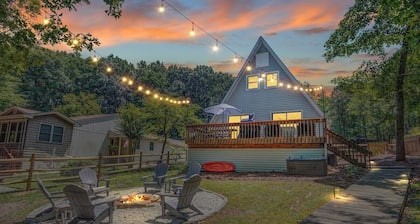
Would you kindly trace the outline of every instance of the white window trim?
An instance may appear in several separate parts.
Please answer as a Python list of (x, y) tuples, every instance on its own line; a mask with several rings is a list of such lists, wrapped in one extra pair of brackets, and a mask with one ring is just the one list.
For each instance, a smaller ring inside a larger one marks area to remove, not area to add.
[[(59, 144), (63, 144), (65, 129), (65, 127), (64, 126), (49, 124), (44, 123), (40, 123), (40, 124), (38, 132), (37, 141), (40, 142), (46, 143)], [(49, 140), (47, 141), (41, 140), (39, 139), (40, 135), (41, 127), (42, 125), (46, 125), (51, 126), (51, 131), (49, 135)], [(61, 138), (61, 142), (58, 142), (52, 141), (53, 137), (53, 135), (55, 127), (58, 127), (63, 129), (63, 132)]]
[[(246, 90), (249, 91), (255, 90), (259, 90), (261, 85), (260, 84), (259, 78), (259, 74), (249, 74), (251, 75), (247, 75), (246, 78)], [(249, 87), (249, 83), (248, 80), (249, 82), (249, 77), (251, 77), (252, 76), (256, 76), (257, 78), (257, 82), (258, 86), (259, 87), (250, 89)]]

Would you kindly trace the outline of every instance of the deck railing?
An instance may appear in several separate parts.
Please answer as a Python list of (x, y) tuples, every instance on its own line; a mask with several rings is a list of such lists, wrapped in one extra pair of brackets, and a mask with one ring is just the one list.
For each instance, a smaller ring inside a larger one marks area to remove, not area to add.
[(241, 145), (259, 145), (264, 144), (268, 145), (273, 144), (314, 144), (325, 143), (326, 139), (325, 131), (326, 122), (324, 118), (318, 119), (306, 119), (296, 120), (274, 121), (243, 122), (237, 123), (200, 124), (187, 126), (186, 143), (191, 147), (223, 147), (228, 145), (241, 147)]

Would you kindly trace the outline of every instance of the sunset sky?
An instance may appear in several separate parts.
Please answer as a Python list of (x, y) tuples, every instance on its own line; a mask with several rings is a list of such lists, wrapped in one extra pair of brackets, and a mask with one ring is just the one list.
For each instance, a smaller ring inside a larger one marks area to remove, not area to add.
[[(330, 80), (335, 77), (348, 75), (361, 64), (362, 56), (356, 56), (349, 58), (338, 58), (332, 63), (327, 63), (322, 56), (324, 52), (323, 46), (328, 37), (337, 27), (339, 22), (350, 7), (354, 4), (354, 0), (198, 0), (166, 0), (162, 2), (166, 10), (162, 14), (158, 10), (162, 0), (124, 0), (122, 16), (119, 20), (109, 17), (103, 12), (107, 8), (102, 0), (92, 0), (91, 5), (79, 5), (77, 11), (65, 12), (63, 19), (75, 33), (84, 32), (90, 32), (101, 41), (100, 47), (95, 48), (97, 56), (105, 57), (112, 54), (135, 64), (141, 60), (148, 62), (160, 61), (166, 64), (176, 64), (195, 67), (195, 65), (210, 65), (217, 71), (229, 72), (234, 74), (238, 73), (244, 61), (235, 64), (231, 61), (235, 53), (246, 59), (260, 35), (264, 38), (299, 81), (317, 85), (328, 85)], [(219, 40), (219, 49), (216, 53), (212, 51), (212, 47)], [(193, 26), (191, 21), (195, 22), (194, 29), (196, 34), (193, 38), (189, 34)], [(93, 56), (95, 52), (83, 52), (82, 56)], [(168, 4), (173, 5), (177, 10), (171, 8)]]

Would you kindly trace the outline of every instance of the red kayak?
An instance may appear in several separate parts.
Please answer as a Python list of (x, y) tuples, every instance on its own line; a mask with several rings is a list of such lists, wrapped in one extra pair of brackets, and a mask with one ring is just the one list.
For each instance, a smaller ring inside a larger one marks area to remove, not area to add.
[(211, 162), (207, 162), (202, 164), (202, 167), (205, 171), (210, 172), (232, 172), (236, 169), (235, 168), (234, 164), (230, 162), (217, 161), (213, 161)]

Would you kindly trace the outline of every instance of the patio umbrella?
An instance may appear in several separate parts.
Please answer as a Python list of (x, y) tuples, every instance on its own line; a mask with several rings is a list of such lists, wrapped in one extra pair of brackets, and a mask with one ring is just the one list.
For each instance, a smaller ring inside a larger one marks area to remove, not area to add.
[(207, 113), (210, 113), (216, 115), (228, 115), (241, 114), (241, 110), (233, 106), (226, 104), (219, 104), (209, 107), (208, 107), (203, 110)]

